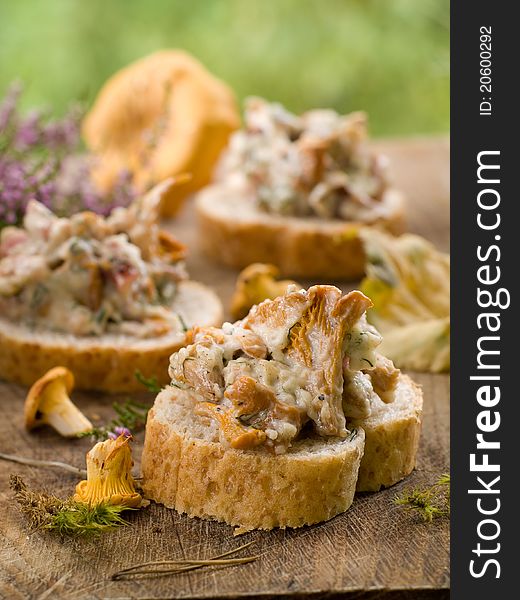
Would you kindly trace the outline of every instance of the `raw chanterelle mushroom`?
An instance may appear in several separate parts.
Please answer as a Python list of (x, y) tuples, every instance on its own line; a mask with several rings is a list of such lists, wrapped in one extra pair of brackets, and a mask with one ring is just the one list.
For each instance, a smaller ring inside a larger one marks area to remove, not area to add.
[(292, 280), (277, 280), (280, 274), (279, 270), (275, 265), (260, 263), (253, 263), (245, 268), (238, 276), (234, 293), (231, 303), (231, 313), (234, 319), (241, 319), (247, 315), (252, 306), (258, 304), (267, 299), (274, 299), (279, 296), (283, 296), (291, 285), (301, 287), (298, 283)]
[(110, 439), (96, 444), (87, 454), (87, 480), (81, 481), (77, 486), (73, 500), (94, 506), (103, 503), (114, 505), (121, 505), (130, 508), (140, 508), (143, 504), (143, 500), (140, 494), (136, 492), (131, 470), (133, 463), (131, 452), (128, 442), (131, 438), (122, 434), (116, 440)]
[(104, 85), (98, 95), (92, 108), (83, 121), (83, 135), (87, 145), (99, 159), (94, 172), (94, 178), (102, 190), (110, 190), (123, 171), (131, 171), (133, 182), (139, 190), (145, 190), (168, 177), (182, 173), (191, 173), (191, 179), (168, 191), (163, 198), (162, 209), (165, 215), (172, 216), (178, 211), (184, 199), (210, 181), (214, 166), (231, 133), (240, 125), (240, 119), (233, 92), (226, 84), (212, 75), (193, 56), (178, 50), (161, 50), (131, 64), (114, 74)]
[(93, 425), (73, 403), (68, 397), (74, 386), (74, 376), (69, 369), (59, 366), (50, 370), (33, 384), (27, 395), (24, 408), (25, 424), (26, 429), (30, 430), (42, 425), (49, 425), (64, 437), (73, 437), (93, 429)]

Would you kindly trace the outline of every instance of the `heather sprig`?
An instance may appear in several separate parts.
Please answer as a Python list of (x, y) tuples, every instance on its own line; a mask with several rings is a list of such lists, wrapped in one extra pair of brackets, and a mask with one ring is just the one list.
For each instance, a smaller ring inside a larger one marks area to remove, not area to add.
[[(115, 439), (122, 434), (129, 437), (135, 432), (143, 428), (146, 423), (147, 416), (150, 406), (128, 399), (122, 403), (117, 402), (113, 403), (113, 408), (117, 416), (106, 426), (96, 427), (89, 431), (79, 434), (79, 437), (91, 437), (97, 441), (110, 438)], [(162, 390), (155, 376), (147, 378), (138, 370), (133, 374), (136, 378), (148, 391), (156, 393)]]
[(128, 437), (137, 431), (143, 428), (146, 423), (147, 416), (150, 406), (129, 399), (122, 403), (114, 402), (113, 408), (117, 416), (105, 426), (96, 427), (77, 436), (80, 437), (90, 437), (97, 441), (109, 439), (116, 439), (119, 435), (123, 434)]
[(81, 153), (80, 138), (80, 127), (81, 111), (76, 107), (72, 108), (66, 116), (60, 119), (52, 119), (46, 112), (33, 110), (22, 116), (19, 105), (23, 86), (17, 83), (10, 86), (0, 105), (0, 226), (18, 224), (23, 217), (28, 202), (32, 199), (39, 201), (58, 214), (68, 215), (81, 210), (89, 210), (106, 215), (117, 206), (126, 206), (135, 196), (129, 173), (122, 173), (110, 194), (102, 194), (96, 188), (91, 176), (93, 158)]

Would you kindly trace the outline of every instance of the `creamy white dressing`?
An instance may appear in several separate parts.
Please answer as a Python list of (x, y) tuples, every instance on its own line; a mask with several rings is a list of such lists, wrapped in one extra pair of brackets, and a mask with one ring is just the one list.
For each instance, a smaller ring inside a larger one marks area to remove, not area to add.
[(376, 351), (382, 340), (381, 336), (374, 327), (368, 324), (364, 316), (347, 334), (345, 340), (345, 347), (344, 351), (349, 360), (348, 363), (348, 369), (352, 371), (356, 371), (372, 369), (375, 367), (377, 359), (377, 353)]

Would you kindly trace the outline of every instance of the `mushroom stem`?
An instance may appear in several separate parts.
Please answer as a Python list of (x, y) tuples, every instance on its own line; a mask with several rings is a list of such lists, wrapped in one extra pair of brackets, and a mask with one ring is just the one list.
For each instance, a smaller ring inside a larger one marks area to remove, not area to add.
[(79, 434), (89, 431), (93, 429), (93, 425), (71, 401), (62, 382), (58, 380), (49, 385), (46, 391), (44, 400), (40, 407), (40, 412), (44, 415), (42, 421), (51, 426), (64, 437), (75, 437)]

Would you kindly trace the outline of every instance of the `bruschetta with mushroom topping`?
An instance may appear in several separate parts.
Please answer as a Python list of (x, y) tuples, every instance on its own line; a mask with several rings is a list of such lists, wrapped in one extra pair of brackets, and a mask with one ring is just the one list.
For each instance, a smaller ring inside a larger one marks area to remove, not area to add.
[(367, 144), (366, 115), (359, 112), (342, 116), (331, 110), (311, 110), (299, 116), (290, 113), (280, 105), (252, 97), (246, 103), (244, 128), (232, 135), (228, 148), (222, 156), (212, 184), (197, 195), (197, 210), (200, 227), (200, 245), (209, 257), (230, 266), (241, 269), (254, 262), (275, 264), (283, 276), (355, 280), (363, 275), (365, 263), (363, 248), (357, 231), (363, 226), (374, 226), (398, 235), (404, 228), (404, 206), (402, 194), (390, 185), (385, 157), (372, 151)]
[(161, 196), (172, 184), (171, 180), (160, 185), (128, 207), (115, 209), (108, 218), (86, 211), (67, 218), (59, 218), (38, 201), (29, 203), (22, 227), (6, 227), (0, 233), (0, 378), (29, 385), (57, 364), (73, 371), (77, 387), (117, 392), (139, 389), (134, 374), (137, 369), (147, 376), (155, 375), (164, 379), (169, 355), (185, 343), (186, 331), (195, 324), (218, 325), (222, 318), (222, 307), (216, 295), (203, 285), (188, 280), (184, 264), (185, 247), (168, 232), (160, 228), (157, 222)]
[(301, 526), (322, 521), (348, 509), (356, 491), (374, 490), (398, 482), (414, 468), (421, 423), (422, 395), (418, 387), (376, 351), (382, 336), (367, 322), (365, 314), (372, 302), (358, 290), (344, 296), (337, 287), (321, 285), (303, 291), (293, 286), (284, 295), (255, 306), (243, 320), (217, 328), (194, 328), (190, 344), (172, 355), (170, 363), (171, 384), (159, 394), (148, 418), (142, 464), (144, 490), (150, 498), (192, 516), (220, 520), (245, 529)]

